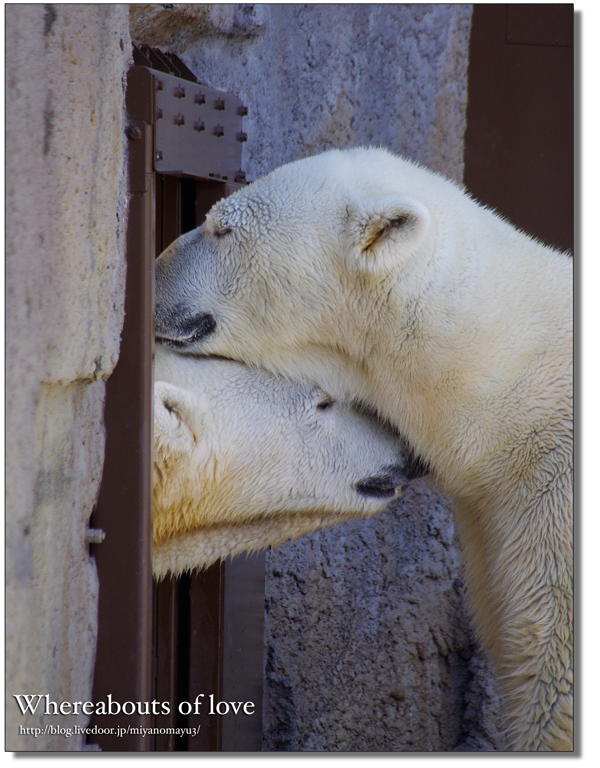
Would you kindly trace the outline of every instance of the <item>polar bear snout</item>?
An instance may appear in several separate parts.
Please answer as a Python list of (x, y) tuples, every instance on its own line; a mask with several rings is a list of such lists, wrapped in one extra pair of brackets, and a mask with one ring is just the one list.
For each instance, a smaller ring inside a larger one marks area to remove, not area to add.
[(209, 313), (198, 313), (197, 315), (171, 323), (172, 327), (168, 327), (168, 325), (157, 320), (155, 332), (157, 336), (165, 345), (174, 349), (185, 349), (194, 345), (213, 334), (217, 326), (216, 321), (213, 315)]

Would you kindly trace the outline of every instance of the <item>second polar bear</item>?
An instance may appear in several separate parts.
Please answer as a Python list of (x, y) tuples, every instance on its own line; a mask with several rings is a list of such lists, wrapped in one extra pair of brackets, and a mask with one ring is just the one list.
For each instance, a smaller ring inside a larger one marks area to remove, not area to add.
[(399, 430), (431, 468), (434, 480), (453, 497), (471, 604), (479, 634), (504, 685), (513, 747), (520, 750), (572, 750), (573, 662), (572, 595), (572, 260), (526, 236), (443, 178), (380, 149), (332, 151), (284, 166), (214, 206), (203, 227), (178, 239), (157, 262), (156, 334), (172, 347), (190, 354), (220, 354), (298, 378), (309, 377), (339, 399), (360, 398)]
[(258, 550), (355, 517), (365, 517), (381, 512), (411, 479), (424, 474), (424, 469), (393, 431), (366, 414), (338, 403), (313, 384), (294, 383), (260, 370), (251, 370), (231, 360), (184, 358), (158, 344), (155, 357), (153, 521), (153, 570), (157, 577), (205, 566), (227, 556)]

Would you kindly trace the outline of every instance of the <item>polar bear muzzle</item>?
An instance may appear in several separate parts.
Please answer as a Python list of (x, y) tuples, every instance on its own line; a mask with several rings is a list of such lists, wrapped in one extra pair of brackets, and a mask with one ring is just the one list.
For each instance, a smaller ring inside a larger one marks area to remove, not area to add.
[(178, 324), (176, 329), (171, 329), (161, 328), (161, 324), (157, 323), (156, 334), (165, 345), (174, 349), (185, 349), (201, 341), (212, 334), (216, 329), (216, 322), (214, 316), (208, 313), (200, 313), (193, 317), (182, 321)]

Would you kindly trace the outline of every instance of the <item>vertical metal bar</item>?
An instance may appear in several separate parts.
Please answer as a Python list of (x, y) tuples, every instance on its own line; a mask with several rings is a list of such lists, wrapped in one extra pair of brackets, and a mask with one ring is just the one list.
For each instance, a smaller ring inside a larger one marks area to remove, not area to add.
[(222, 685), (221, 696), (225, 702), (251, 702), (253, 706), (234, 715), (232, 711), (221, 717), (221, 750), (226, 752), (241, 751), (260, 751), (262, 743), (262, 712), (265, 576), (265, 552), (251, 556), (234, 558), (226, 562), (224, 577), (223, 618)]
[[(155, 627), (154, 637), (155, 661), (155, 687), (153, 699), (159, 702), (159, 713), (154, 717), (153, 726), (159, 729), (174, 729), (177, 725), (177, 709), (176, 705), (177, 695), (177, 656), (175, 652), (178, 644), (179, 598), (179, 581), (169, 576), (154, 584), (154, 605)], [(156, 733), (153, 747), (155, 751), (174, 751), (176, 747), (176, 739), (174, 733)], [(166, 702), (169, 706), (169, 712), (164, 712), (162, 706)]]
[[(153, 612), (156, 631), (154, 636), (155, 674), (155, 699), (168, 705), (169, 713), (154, 715), (153, 728), (176, 728), (180, 719), (178, 711), (182, 673), (179, 660), (182, 646), (186, 648), (188, 641), (187, 633), (180, 626), (187, 621), (186, 606), (181, 604), (181, 580), (169, 577), (155, 583)], [(181, 201), (180, 180), (176, 177), (166, 177), (158, 174), (155, 178), (157, 188), (156, 203), (154, 212), (156, 227), (156, 255), (160, 254), (167, 246), (181, 234)], [(175, 751), (182, 748), (186, 739), (178, 738), (173, 734), (159, 734), (154, 737), (154, 751)]]
[(222, 718), (209, 712), (211, 694), (215, 703), (222, 695), (223, 624), (224, 564), (220, 563), (193, 575), (190, 580), (190, 647), (188, 665), (188, 702), (195, 704), (197, 697), (199, 702), (198, 714), (189, 714), (188, 725), (197, 728), (196, 735), (188, 737), (187, 751), (221, 751), (221, 724)]
[[(152, 139), (150, 126), (142, 121), (133, 121), (130, 132), (130, 188), (132, 192), (129, 209), (125, 314), (119, 360), (107, 383), (105, 414), (106, 446), (103, 476), (93, 525), (106, 531), (106, 541), (94, 547), (99, 576), (99, 630), (93, 696), (97, 704), (104, 702), (107, 714), (94, 714), (90, 725), (114, 731), (90, 738), (104, 750), (148, 750), (151, 742), (140, 734), (127, 733), (128, 727), (149, 726), (150, 718), (142, 706), (129, 716), (122, 713), (123, 702), (148, 702), (152, 701), (151, 608), (152, 594), (151, 547), (152, 389), (154, 254), (154, 185), (151, 170)], [(121, 738), (114, 733), (119, 726), (126, 729)]]

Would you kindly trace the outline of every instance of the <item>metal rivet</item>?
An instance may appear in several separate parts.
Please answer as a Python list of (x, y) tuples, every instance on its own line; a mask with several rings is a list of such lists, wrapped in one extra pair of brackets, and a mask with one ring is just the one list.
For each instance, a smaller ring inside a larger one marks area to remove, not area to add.
[(201, 92), (200, 92), (196, 94), (194, 98), (194, 102), (198, 104), (205, 104), (206, 100), (205, 98), (205, 94)]
[(177, 125), (184, 125), (185, 123), (185, 119), (184, 115), (179, 113), (174, 118), (174, 123)]
[(217, 99), (215, 102), (215, 109), (221, 111), (225, 109), (225, 101), (222, 99)]
[(157, 161), (159, 161), (163, 159), (163, 155), (162, 151), (158, 150), (157, 150), (155, 156)]
[(214, 131), (213, 132), (215, 136), (220, 137), (224, 135), (224, 130), (223, 126), (218, 125), (214, 127)]
[(157, 79), (156, 82), (156, 90), (158, 91), (162, 91), (163, 89), (163, 81), (159, 79)]
[(106, 536), (105, 532), (101, 529), (91, 528), (86, 528), (86, 535), (85, 539), (87, 544), (99, 544), (103, 542)]
[(127, 133), (128, 137), (132, 140), (140, 140), (143, 135), (142, 131), (139, 127), (134, 125), (128, 128)]
[(238, 114), (241, 116), (246, 116), (248, 113), (248, 107), (246, 106), (240, 106), (238, 109)]
[(184, 98), (185, 96), (185, 90), (182, 86), (178, 86), (174, 91), (174, 96), (177, 98)]
[(200, 132), (205, 130), (205, 126), (204, 122), (200, 121), (196, 121), (193, 126), (193, 130)]
[(242, 132), (241, 132), (236, 135), (236, 140), (240, 142), (244, 142), (247, 141), (247, 134)]
[(162, 108), (156, 108), (156, 117), (157, 119), (161, 119), (163, 116), (163, 112)]

